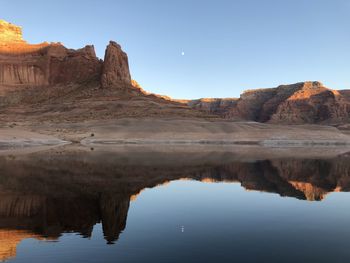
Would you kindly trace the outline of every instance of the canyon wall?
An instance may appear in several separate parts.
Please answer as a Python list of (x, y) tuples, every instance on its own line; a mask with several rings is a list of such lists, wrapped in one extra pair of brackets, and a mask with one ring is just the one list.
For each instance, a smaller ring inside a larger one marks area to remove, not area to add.
[(88, 45), (78, 50), (68, 49), (60, 43), (53, 43), (29, 44), (23, 40), (21, 28), (0, 19), (0, 88), (3, 86), (48, 86), (72, 83), (82, 83), (92, 81), (100, 81), (103, 87), (111, 86), (118, 82), (126, 83), (131, 85), (131, 78), (129, 70), (128, 59), (126, 54), (117, 43), (111, 41), (106, 50), (105, 58), (105, 62), (99, 59), (95, 53), (94, 46)]
[(349, 122), (350, 110), (350, 97), (348, 91), (337, 91), (326, 88), (322, 83), (316, 81), (314, 82), (303, 82), (290, 85), (282, 85), (275, 88), (251, 90), (246, 91), (241, 95), (239, 99), (231, 99), (226, 103), (222, 103), (223, 99), (208, 99), (196, 100), (187, 102), (189, 106), (212, 113), (216, 114), (226, 119), (235, 120), (248, 120), (262, 122), (297, 124), (310, 123), (333, 124)]
[(21, 52), (8, 53), (9, 49), (6, 47), (6, 52), (0, 49), (0, 85), (11, 86), (39, 86), (63, 84), (69, 83), (80, 82), (98, 79), (101, 71), (102, 65), (101, 61), (95, 55), (94, 47), (90, 46), (77, 50), (71, 50), (66, 48), (60, 44), (55, 44), (39, 45), (36, 50), (30, 44), (21, 44)]

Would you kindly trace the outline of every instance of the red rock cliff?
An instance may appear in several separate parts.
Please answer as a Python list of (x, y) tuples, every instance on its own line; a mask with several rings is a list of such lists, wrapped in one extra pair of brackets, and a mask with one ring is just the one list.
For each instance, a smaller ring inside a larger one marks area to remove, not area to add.
[(249, 120), (260, 122), (286, 123), (291, 124), (313, 123), (332, 124), (349, 122), (350, 112), (350, 96), (348, 92), (344, 91), (338, 91), (326, 88), (322, 83), (316, 81), (312, 82), (304, 82), (288, 85), (282, 85), (275, 88), (249, 90), (244, 92), (239, 99), (233, 99), (225, 100), (230, 103), (221, 103), (225, 99), (212, 99), (189, 101), (189, 106), (213, 113), (228, 119)]
[[(40, 86), (61, 84), (83, 82), (94, 80), (101, 80), (102, 68), (104, 69), (104, 76), (108, 83), (113, 82), (115, 79), (123, 81), (130, 80), (130, 75), (128, 66), (127, 56), (116, 43), (111, 43), (106, 52), (106, 58), (107, 64), (103, 67), (103, 62), (97, 58), (93, 46), (87, 46), (81, 49), (75, 50), (65, 48), (61, 43), (53, 43), (29, 44), (23, 40), (21, 28), (0, 19), (0, 86)], [(113, 72), (116, 75), (114, 80)], [(113, 63), (117, 63), (116, 67)]]
[(106, 87), (113, 86), (119, 83), (125, 83), (131, 85), (131, 78), (129, 69), (128, 58), (126, 53), (122, 51), (121, 47), (116, 42), (110, 41), (110, 42), (106, 49), (101, 78), (101, 83), (102, 87)]

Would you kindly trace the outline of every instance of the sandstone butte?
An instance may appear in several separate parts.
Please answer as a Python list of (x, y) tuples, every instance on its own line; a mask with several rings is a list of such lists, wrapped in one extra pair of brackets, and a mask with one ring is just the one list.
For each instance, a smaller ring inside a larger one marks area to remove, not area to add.
[(11, 118), (26, 119), (33, 117), (44, 119), (52, 119), (55, 111), (62, 113), (54, 118), (69, 120), (104, 119), (127, 117), (141, 117), (164, 116), (221, 118), (231, 120), (246, 120), (250, 121), (295, 124), (309, 123), (332, 124), (343, 124), (349, 122), (350, 102), (350, 92), (346, 90), (337, 90), (328, 89), (319, 82), (305, 82), (289, 85), (282, 85), (275, 88), (251, 90), (246, 91), (238, 98), (186, 100), (173, 100), (168, 97), (151, 94), (144, 91), (131, 77), (127, 55), (116, 42), (111, 41), (106, 49), (103, 61), (96, 56), (93, 44), (77, 50), (68, 49), (60, 43), (50, 43), (30, 44), (22, 39), (22, 28), (0, 19), (0, 102), (2, 118), (12, 122)]

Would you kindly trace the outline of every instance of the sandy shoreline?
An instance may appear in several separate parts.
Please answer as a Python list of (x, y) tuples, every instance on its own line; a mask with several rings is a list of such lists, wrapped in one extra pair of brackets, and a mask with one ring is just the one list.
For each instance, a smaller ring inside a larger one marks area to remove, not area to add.
[(194, 145), (259, 145), (269, 147), (325, 147), (350, 146), (350, 136), (331, 126), (311, 125), (277, 125), (252, 122), (210, 121), (195, 119), (136, 119), (131, 118), (105, 121), (95, 121), (76, 123), (43, 123), (35, 125), (26, 123), (19, 124), (14, 127), (6, 127), (0, 128), (0, 151), (6, 149), (23, 148), (43, 146), (58, 146), (70, 143), (79, 144), (90, 147), (112, 145)]

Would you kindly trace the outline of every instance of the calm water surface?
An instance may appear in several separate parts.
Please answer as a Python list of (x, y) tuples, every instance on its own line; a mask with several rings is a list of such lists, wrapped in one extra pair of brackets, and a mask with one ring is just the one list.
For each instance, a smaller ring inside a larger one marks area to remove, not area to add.
[(9, 262), (232, 262), (348, 262), (350, 257), (348, 242), (350, 235), (350, 159), (346, 154), (325, 159), (285, 158), (262, 159), (240, 158), (228, 153), (212, 153), (208, 155), (190, 153), (170, 154), (163, 153), (121, 154), (67, 152), (38, 153), (22, 156), (0, 156), (0, 259)]

